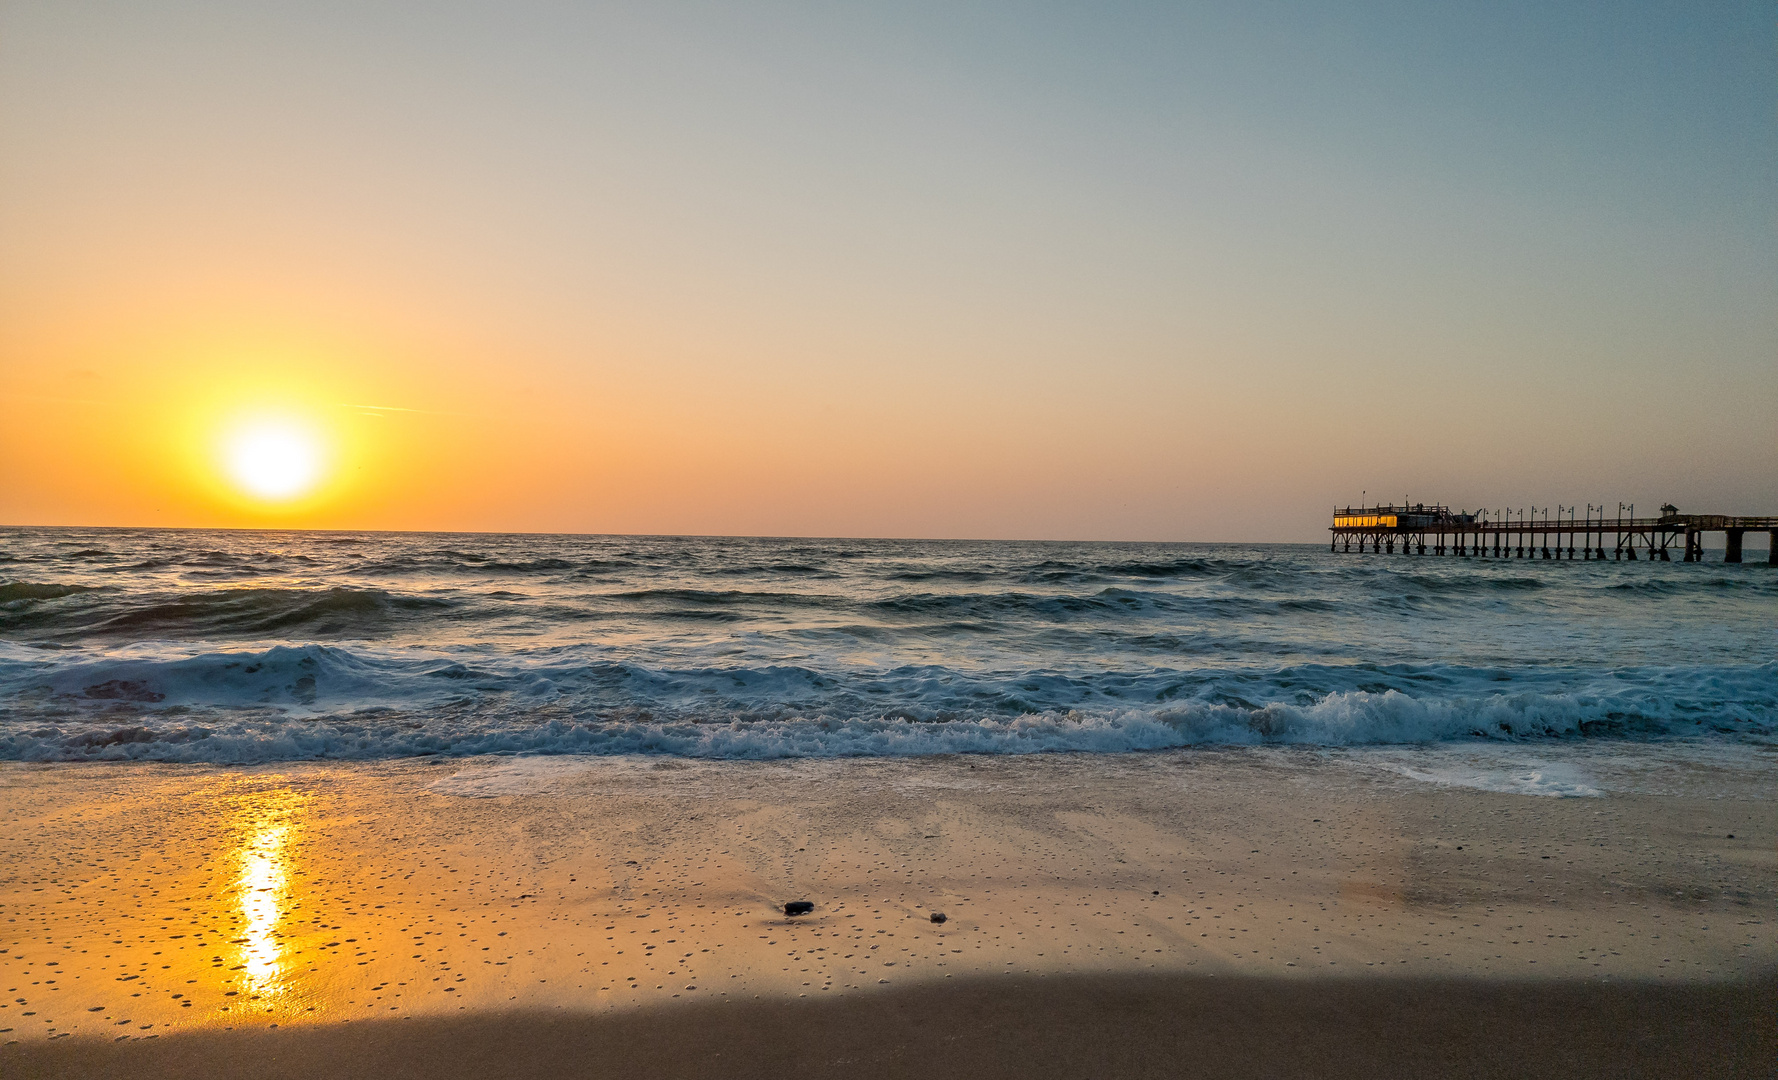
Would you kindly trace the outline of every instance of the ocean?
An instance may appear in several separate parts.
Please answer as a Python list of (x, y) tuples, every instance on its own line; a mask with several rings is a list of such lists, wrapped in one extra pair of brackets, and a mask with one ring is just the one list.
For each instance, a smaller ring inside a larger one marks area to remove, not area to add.
[(1181, 544), (17, 528), (0, 530), (0, 759), (36, 762), (110, 760), (235, 763), (498, 754), (637, 754), (746, 759), (1131, 751), (1225, 745), (1409, 746), (1627, 740), (1769, 745), (1778, 716), (1778, 572), (1763, 565), (1590, 562), (1335, 554), (1318, 545)]

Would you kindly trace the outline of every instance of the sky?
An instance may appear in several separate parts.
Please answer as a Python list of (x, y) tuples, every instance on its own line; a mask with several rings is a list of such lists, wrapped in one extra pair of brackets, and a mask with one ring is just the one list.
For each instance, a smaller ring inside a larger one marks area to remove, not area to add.
[[(0, 524), (218, 526), (684, 534), (1316, 541), (1334, 505), (1401, 498), (1472, 508), (1671, 501), (1693, 512), (1778, 513), (1778, 3), (921, 3), (270, 2), (6, 0), (0, 17)], [(309, 441), (314, 484), (273, 499), (241, 482), (232, 446), (269, 426)]]

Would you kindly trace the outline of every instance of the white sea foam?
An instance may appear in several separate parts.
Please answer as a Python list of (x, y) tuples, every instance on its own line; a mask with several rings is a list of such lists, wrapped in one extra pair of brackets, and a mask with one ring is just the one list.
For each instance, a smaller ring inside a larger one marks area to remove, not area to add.
[(555, 757), (518, 757), (474, 765), (433, 782), (428, 787), (437, 793), (461, 797), (482, 798), (554, 794), (568, 780), (590, 770), (583, 760)]
[[(0, 757), (27, 760), (150, 760), (241, 762), (302, 759), (495, 754), (642, 754), (751, 759), (853, 756), (908, 756), (957, 753), (1122, 752), (1211, 745), (1288, 745), (1359, 746), (1575, 735), (1589, 710), (1566, 701), (1519, 695), (1511, 702), (1419, 702), (1391, 690), (1383, 694), (1341, 693), (1307, 706), (1275, 704), (1255, 709), (1202, 703), (1178, 704), (1159, 710), (1076, 711), (924, 721), (902, 717), (785, 716), (771, 719), (546, 717), (526, 710), (367, 710), (351, 714), (293, 718), (275, 710), (235, 713), (223, 710), (196, 719), (188, 710), (103, 720), (87, 718), (29, 725), (0, 725)], [(1666, 734), (1697, 734), (1696, 724), (1674, 722), (1658, 729)], [(1500, 780), (1532, 787), (1545, 780)], [(1442, 782), (1463, 782), (1455, 771)]]
[(1511, 794), (1559, 797), (1596, 797), (1605, 794), (1576, 765), (1561, 763), (1542, 763), (1535, 765), (1503, 768), (1395, 766), (1400, 774), (1414, 780), (1445, 786), (1455, 786)]

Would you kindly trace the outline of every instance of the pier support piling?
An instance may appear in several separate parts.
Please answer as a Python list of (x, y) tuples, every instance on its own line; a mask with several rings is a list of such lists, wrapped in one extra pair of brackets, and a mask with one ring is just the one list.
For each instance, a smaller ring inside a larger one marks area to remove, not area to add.
[(1740, 564), (1743, 560), (1743, 542), (1744, 530), (1731, 528), (1725, 530), (1726, 540), (1725, 563), (1733, 563)]

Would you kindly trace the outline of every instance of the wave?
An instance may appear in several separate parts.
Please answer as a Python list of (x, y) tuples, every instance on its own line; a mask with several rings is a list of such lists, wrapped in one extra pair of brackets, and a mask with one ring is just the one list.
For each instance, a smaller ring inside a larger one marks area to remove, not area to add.
[(1054, 585), (1075, 583), (1089, 584), (1136, 579), (1159, 580), (1203, 577), (1210, 578), (1231, 574), (1251, 565), (1244, 560), (1236, 561), (1188, 557), (1169, 560), (1138, 560), (1076, 561), (1048, 559), (1017, 571), (1015, 578), (1029, 584)]
[(796, 562), (781, 562), (777, 563), (743, 563), (713, 568), (706, 572), (723, 577), (738, 577), (777, 576), (835, 578), (840, 576), (828, 568), (814, 563)]
[(1118, 576), (1133, 577), (1166, 578), (1201, 575), (1213, 572), (1219, 568), (1216, 562), (1193, 557), (1162, 562), (1127, 562), (1102, 564), (1093, 568), (1093, 572)]
[(516, 573), (521, 574), (560, 571), (578, 569), (578, 563), (569, 560), (557, 558), (539, 558), (530, 560), (512, 561), (491, 560), (478, 564), (478, 569), (499, 573)]
[(1441, 576), (1418, 574), (1395, 575), (1395, 580), (1428, 593), (1455, 593), (1464, 594), (1535, 591), (1549, 588), (1549, 583), (1535, 578), (1523, 577), (1502, 577), (1468, 574)]
[(891, 618), (903, 623), (909, 616), (954, 620), (960, 625), (980, 625), (1014, 618), (1064, 621), (1085, 616), (1127, 617), (1134, 611), (1148, 610), (1192, 617), (1229, 619), (1285, 614), (1337, 611), (1341, 606), (1337, 601), (1311, 596), (1260, 598), (1236, 596), (1199, 596), (1112, 587), (1089, 593), (998, 591), (960, 592), (908, 592), (867, 600), (832, 593), (734, 589), (723, 590), (674, 587), (591, 594), (583, 602), (645, 605), (654, 617), (739, 619), (780, 609), (804, 609), (854, 613), (871, 618)]
[(1614, 582), (1604, 587), (1610, 592), (1664, 596), (1678, 596), (1705, 590), (1716, 592), (1730, 591), (1758, 595), (1778, 596), (1778, 575), (1756, 571), (1750, 573), (1679, 578), (1665, 577)]
[[(384, 590), (337, 587), (327, 589), (225, 588), (168, 596), (108, 597), (108, 602), (69, 609), (48, 609), (38, 606), (0, 608), (0, 633), (25, 633), (52, 639), (95, 637), (139, 639), (161, 637), (266, 637), (300, 632), (306, 636), (335, 637), (374, 633), (398, 617), (440, 613), (454, 606), (449, 600), (391, 593)], [(59, 595), (99, 591), (79, 586), (50, 586), (69, 590)]]
[(902, 582), (947, 582), (978, 583), (991, 580), (1002, 575), (992, 571), (935, 569), (937, 570), (906, 570), (894, 572), (885, 575), (886, 580)]
[(1271, 599), (1236, 596), (1200, 596), (1113, 587), (1090, 593), (1030, 593), (1024, 592), (960, 593), (910, 593), (861, 604), (862, 609), (883, 615), (913, 615), (990, 620), (1035, 616), (1060, 621), (1082, 616), (1108, 616), (1120, 619), (1142, 610), (1196, 618), (1231, 619), (1294, 613), (1329, 612), (1339, 609), (1339, 603), (1321, 597), (1302, 596)]
[(666, 754), (733, 758), (1146, 750), (1203, 745), (1344, 746), (1542, 738), (1641, 738), (1709, 734), (1770, 739), (1778, 730), (1778, 664), (1677, 669), (1575, 670), (1513, 675), (1493, 670), (1426, 666), (1300, 665), (1269, 669), (1156, 669), (1135, 672), (963, 671), (934, 664), (833, 672), (798, 666), (657, 668), (548, 649), (528, 658), (422, 656), (309, 645), (181, 657), (65, 658), (13, 647), (0, 654), (0, 683), (13, 689), (0, 728), (0, 758), (27, 760), (147, 759), (177, 761), (250, 761), (500, 753)]
[(603, 594), (605, 598), (617, 600), (653, 602), (657, 601), (724, 606), (762, 604), (829, 606), (846, 601), (839, 597), (775, 591), (731, 590), (712, 590), (678, 587), (674, 588), (652, 588)]
[(297, 553), (250, 550), (238, 552), (214, 551), (190, 551), (167, 555), (156, 555), (117, 565), (115, 561), (127, 556), (96, 552), (114, 565), (105, 569), (124, 572), (149, 572), (166, 570), (200, 572), (232, 571), (242, 573), (266, 573), (317, 565), (318, 560), (308, 555)]
[[(273, 716), (226, 718), (204, 722), (39, 724), (26, 731), (0, 731), (0, 758), (33, 761), (108, 760), (235, 762), (515, 753), (558, 754), (648, 754), (738, 759), (1062, 752), (1128, 752), (1217, 745), (1347, 746), (1577, 736), (1606, 725), (1621, 732), (1663, 735), (1738, 732), (1732, 723), (1673, 722), (1665, 717), (1534, 696), (1463, 702), (1424, 701), (1392, 691), (1382, 694), (1340, 693), (1306, 707), (1276, 703), (1255, 709), (1197, 703), (1170, 709), (1025, 714), (1012, 718), (988, 716), (930, 722), (902, 716), (844, 719), (612, 719), (596, 721), (541, 717), (530, 723), (414, 723), (412, 718), (374, 713), (300, 720)], [(1771, 735), (1769, 722), (1755, 733)]]
[(86, 592), (97, 591), (97, 587), (72, 584), (12, 582), (0, 585), (0, 605), (57, 599)]

